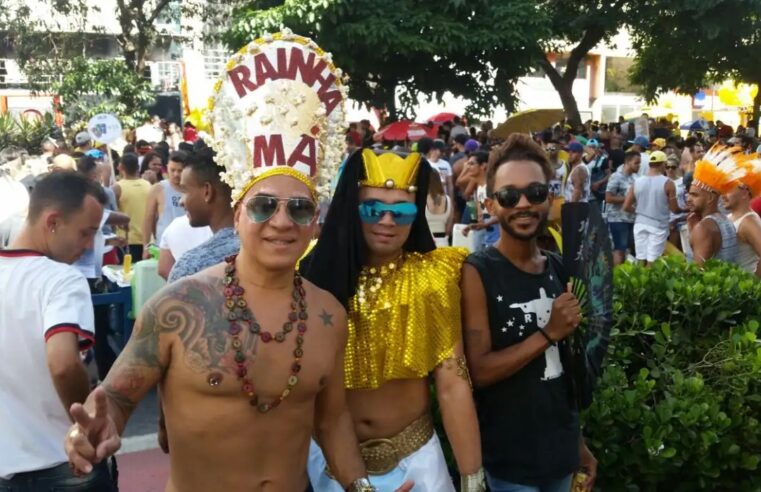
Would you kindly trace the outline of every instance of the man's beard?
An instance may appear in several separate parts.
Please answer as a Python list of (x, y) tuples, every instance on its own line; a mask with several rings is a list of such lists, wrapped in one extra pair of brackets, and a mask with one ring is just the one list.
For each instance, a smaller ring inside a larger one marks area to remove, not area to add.
[[(542, 234), (546, 228), (548, 220), (548, 214), (546, 213), (542, 214), (534, 212), (522, 212), (512, 215), (511, 217), (507, 218), (499, 216), (499, 222), (502, 230), (512, 237), (519, 240), (528, 241), (536, 238)], [(529, 234), (524, 234), (514, 229), (511, 225), (511, 221), (524, 217), (532, 217), (538, 219), (539, 222), (535, 230)]]

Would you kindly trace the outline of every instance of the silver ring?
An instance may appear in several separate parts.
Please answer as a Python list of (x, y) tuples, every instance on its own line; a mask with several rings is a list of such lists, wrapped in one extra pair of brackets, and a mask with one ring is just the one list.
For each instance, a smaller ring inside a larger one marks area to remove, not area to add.
[(71, 439), (75, 439), (79, 437), (82, 434), (80, 430), (79, 431), (79, 426), (75, 426), (72, 430), (69, 431), (68, 436)]

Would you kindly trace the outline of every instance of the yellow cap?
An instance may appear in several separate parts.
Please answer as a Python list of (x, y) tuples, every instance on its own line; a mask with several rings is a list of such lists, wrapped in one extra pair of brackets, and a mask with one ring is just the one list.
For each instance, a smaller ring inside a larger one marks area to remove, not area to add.
[(650, 153), (649, 164), (655, 164), (664, 163), (667, 161), (667, 157), (665, 153), (661, 151), (652, 151), (654, 152)]

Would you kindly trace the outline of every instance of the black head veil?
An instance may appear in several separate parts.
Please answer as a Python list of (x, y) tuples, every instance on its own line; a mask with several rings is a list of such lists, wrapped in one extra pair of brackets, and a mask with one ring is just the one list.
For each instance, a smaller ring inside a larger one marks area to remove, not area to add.
[[(359, 274), (367, 256), (366, 246), (361, 227), (361, 220), (359, 214), (359, 182), (366, 177), (361, 149), (356, 151), (348, 158), (340, 177), (318, 241), (311, 253), (301, 261), (300, 271), (304, 278), (332, 294), (347, 308), (349, 300), (355, 293)], [(425, 216), (430, 170), (430, 164), (422, 158), (416, 182), (417, 189), (415, 200), (418, 211), (417, 216), (411, 227), (410, 235), (403, 247), (404, 251), (425, 253), (434, 250), (436, 247)]]

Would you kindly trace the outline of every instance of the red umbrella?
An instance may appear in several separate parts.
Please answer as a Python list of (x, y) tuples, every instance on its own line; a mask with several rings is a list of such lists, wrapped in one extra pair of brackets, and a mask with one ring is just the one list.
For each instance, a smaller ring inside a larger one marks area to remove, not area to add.
[(448, 112), (443, 112), (430, 117), (426, 121), (434, 123), (440, 123), (449, 122), (453, 121), (455, 117), (459, 117), (459, 115), (454, 113)]
[(399, 141), (408, 140), (415, 141), (427, 136), (433, 138), (437, 137), (438, 125), (434, 125), (430, 127), (423, 124), (405, 120), (390, 123), (390, 124), (380, 129), (374, 136), (374, 140), (378, 141), (383, 140)]

